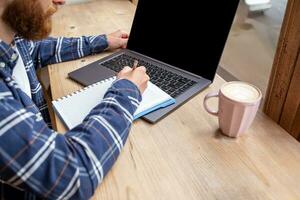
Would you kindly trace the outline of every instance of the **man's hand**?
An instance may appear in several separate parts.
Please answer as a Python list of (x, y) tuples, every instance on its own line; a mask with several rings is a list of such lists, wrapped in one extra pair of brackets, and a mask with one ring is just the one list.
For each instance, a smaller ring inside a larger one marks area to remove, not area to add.
[(114, 50), (120, 48), (126, 48), (128, 39), (128, 34), (126, 32), (119, 30), (112, 33), (108, 34), (107, 35), (108, 46), (107, 50)]
[(117, 76), (119, 80), (120, 79), (127, 79), (133, 82), (139, 89), (141, 93), (142, 94), (145, 90), (147, 87), (148, 82), (150, 78), (149, 77), (146, 73), (146, 68), (143, 66), (138, 67), (135, 69), (129, 68), (131, 67), (125, 66), (122, 71), (119, 72)]
[(58, 5), (64, 5), (65, 4), (65, 0), (52, 0), (53, 4)]

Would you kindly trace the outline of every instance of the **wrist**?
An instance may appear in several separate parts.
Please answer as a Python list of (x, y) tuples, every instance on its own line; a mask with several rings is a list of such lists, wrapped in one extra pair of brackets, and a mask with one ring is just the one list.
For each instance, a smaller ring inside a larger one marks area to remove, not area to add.
[(103, 37), (106, 43), (106, 48), (104, 49), (105, 51), (109, 50), (111, 45), (110, 46), (111, 42), (109, 36), (107, 34), (103, 34)]
[(119, 78), (121, 79), (117, 79), (117, 80), (113, 85), (117, 87), (120, 90), (124, 90), (134, 92), (136, 97), (137, 97), (137, 99), (141, 100), (142, 93), (141, 92), (138, 86), (132, 81), (126, 78)]

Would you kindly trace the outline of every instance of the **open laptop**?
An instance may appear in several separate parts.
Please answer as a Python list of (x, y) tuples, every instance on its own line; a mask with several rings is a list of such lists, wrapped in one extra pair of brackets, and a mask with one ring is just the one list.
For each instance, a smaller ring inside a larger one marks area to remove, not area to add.
[(139, 0), (130, 34), (127, 48), (70, 73), (69, 77), (84, 85), (89, 85), (114, 75), (118, 72), (125, 66), (132, 66), (135, 59), (138, 60), (140, 65), (146, 66), (150, 81), (156, 85), (176, 99), (176, 103), (168, 107), (160, 109), (149, 114), (143, 117), (148, 121), (154, 123), (161, 119), (212, 83), (220, 59), (235, 15), (239, 0), (215, 1), (190, 1), (186, 2), (177, 0)]

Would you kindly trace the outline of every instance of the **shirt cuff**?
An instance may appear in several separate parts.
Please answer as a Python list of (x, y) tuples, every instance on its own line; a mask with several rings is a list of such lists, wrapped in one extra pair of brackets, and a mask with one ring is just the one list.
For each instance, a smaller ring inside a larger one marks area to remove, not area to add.
[(91, 52), (93, 54), (99, 53), (101, 52), (108, 48), (108, 42), (107, 37), (104, 33), (103, 35), (96, 36), (95, 38), (91, 37), (93, 39), (90, 39), (91, 43), (90, 42)]
[(142, 96), (139, 89), (138, 88), (134, 83), (126, 79), (120, 79), (115, 81), (107, 92), (104, 97), (104, 99), (107, 98), (113, 97), (133, 115), (142, 100)]
[(142, 96), (140, 91), (136, 84), (135, 84), (131, 81), (127, 79), (118, 79), (113, 83), (112, 87), (118, 90), (123, 92), (129, 96), (131, 96), (135, 98), (140, 102), (142, 101)]

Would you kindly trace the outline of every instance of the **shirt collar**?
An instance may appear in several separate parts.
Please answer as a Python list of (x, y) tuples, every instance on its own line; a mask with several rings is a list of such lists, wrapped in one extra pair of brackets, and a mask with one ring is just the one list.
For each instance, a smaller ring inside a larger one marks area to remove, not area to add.
[(16, 62), (18, 59), (18, 53), (14, 50), (13, 45), (9, 45), (4, 42), (5, 41), (0, 40), (0, 69), (4, 69), (8, 67), (12, 70), (16, 64)]

